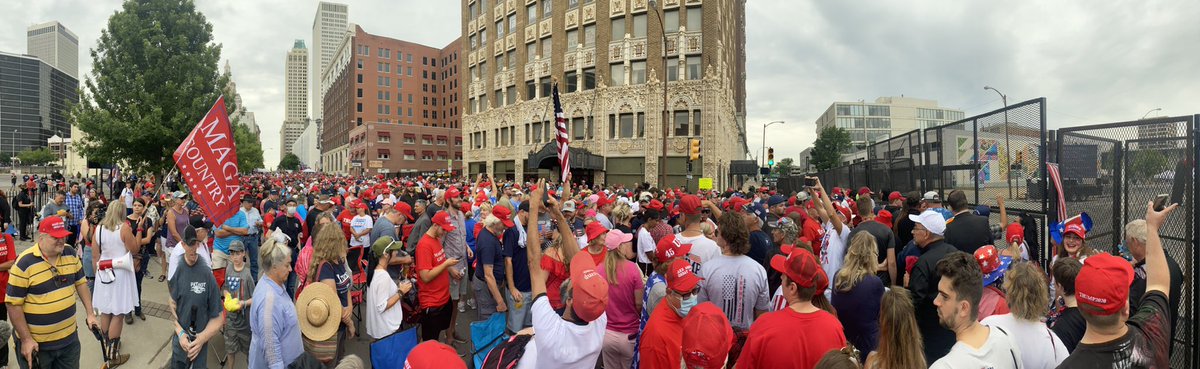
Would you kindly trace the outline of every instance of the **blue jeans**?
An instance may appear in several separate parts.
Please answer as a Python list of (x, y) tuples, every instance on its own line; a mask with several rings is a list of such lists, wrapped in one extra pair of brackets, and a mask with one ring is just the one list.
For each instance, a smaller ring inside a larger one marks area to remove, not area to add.
[[(41, 349), (36, 352), (35, 360), (37, 361), (41, 368), (50, 369), (58, 369), (79, 368), (80, 362), (80, 342), (76, 339), (74, 342), (62, 348), (54, 350)], [(21, 369), (27, 369), (31, 366), (19, 352), (21, 345), (19, 339), (14, 339), (14, 343), (17, 351), (16, 357), (18, 365)]]
[(259, 259), (260, 235), (256, 233), (243, 237), (243, 243), (245, 246), (249, 261), (252, 279), (258, 281), (259, 263), (258, 257)]
[(293, 301), (296, 298), (295, 293), (297, 286), (297, 275), (294, 270), (295, 270), (299, 251), (295, 249), (292, 249), (291, 258), (291, 264), (293, 267), (293, 271), (289, 272), (285, 288), (287, 292), (288, 296), (292, 297)]
[(95, 271), (94, 270), (94, 261), (92, 258), (92, 248), (89, 246), (84, 246), (79, 250), (81, 260), (83, 264), (83, 270), (85, 278), (87, 279), (89, 290), (94, 290)]

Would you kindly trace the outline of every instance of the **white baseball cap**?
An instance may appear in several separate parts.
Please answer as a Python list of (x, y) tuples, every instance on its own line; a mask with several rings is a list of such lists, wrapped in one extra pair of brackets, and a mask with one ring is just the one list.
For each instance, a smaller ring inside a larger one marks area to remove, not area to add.
[(941, 214), (932, 210), (926, 210), (918, 215), (908, 215), (910, 220), (925, 227), (930, 232), (939, 236), (943, 236), (946, 229), (946, 220)]
[(930, 202), (940, 203), (941, 201), (940, 197), (936, 191), (929, 191), (923, 194), (922, 200)]

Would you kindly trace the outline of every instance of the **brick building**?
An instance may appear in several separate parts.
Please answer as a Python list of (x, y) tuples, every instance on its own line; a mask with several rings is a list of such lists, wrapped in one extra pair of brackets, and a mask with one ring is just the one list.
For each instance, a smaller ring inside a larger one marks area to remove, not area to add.
[(330, 88), (325, 92), (323, 129), (321, 133), (323, 170), (332, 173), (365, 174), (435, 173), (440, 170), (461, 167), (462, 139), (458, 103), (458, 49), (460, 41), (456, 40), (444, 48), (436, 48), (368, 33), (356, 25), (353, 34), (343, 42), (323, 77)]

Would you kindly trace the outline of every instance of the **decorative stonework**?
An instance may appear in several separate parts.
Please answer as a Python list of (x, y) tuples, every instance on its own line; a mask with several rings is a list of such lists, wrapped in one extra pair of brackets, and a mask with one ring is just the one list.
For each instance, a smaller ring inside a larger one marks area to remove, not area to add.
[(679, 6), (680, 2), (680, 0), (665, 0), (661, 3), (663, 3), (663, 8), (666, 9), (674, 8)]
[(501, 2), (496, 4), (493, 9), (493, 22), (498, 21), (504, 18), (505, 12), (505, 4)]
[(516, 47), (516, 35), (514, 34), (510, 34), (505, 37), (505, 49), (508, 50), (514, 50)]
[(579, 23), (579, 10), (578, 9), (574, 10), (566, 11), (565, 18), (565, 22), (564, 29), (569, 30), (578, 27)]
[(621, 15), (625, 13), (626, 9), (625, 10), (627, 0), (611, 0), (610, 5), (610, 16), (614, 16)]
[(526, 43), (532, 42), (536, 41), (537, 37), (537, 24), (531, 24), (525, 27), (524, 34), (524, 39)]
[(503, 54), (505, 50), (505, 39), (498, 39), (493, 41), (493, 52), (494, 56), (498, 56)]
[(551, 28), (552, 22), (551, 24), (552, 19), (545, 19), (539, 23), (538, 28), (539, 26), (539, 33), (540, 37), (550, 36), (552, 30)]
[(584, 6), (582, 10), (583, 14), (583, 23), (586, 24), (592, 23), (596, 21), (596, 13), (595, 9), (597, 4), (593, 4), (589, 4)]
[(631, 12), (634, 13), (646, 11), (648, 9), (647, 4), (647, 0), (631, 0)]

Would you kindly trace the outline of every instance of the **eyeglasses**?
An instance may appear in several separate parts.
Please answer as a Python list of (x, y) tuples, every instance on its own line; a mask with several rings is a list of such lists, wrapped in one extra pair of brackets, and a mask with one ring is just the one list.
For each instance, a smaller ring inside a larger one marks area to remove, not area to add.
[(672, 290), (670, 292), (684, 299), (687, 299), (692, 297), (698, 295), (700, 289), (701, 288), (697, 287), (686, 293), (680, 293), (676, 291)]

